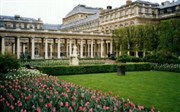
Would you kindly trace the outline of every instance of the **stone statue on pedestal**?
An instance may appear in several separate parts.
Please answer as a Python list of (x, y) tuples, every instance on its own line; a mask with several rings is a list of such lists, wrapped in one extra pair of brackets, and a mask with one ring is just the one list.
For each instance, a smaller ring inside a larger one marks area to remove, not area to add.
[(70, 65), (76, 66), (79, 65), (79, 61), (77, 52), (77, 48), (75, 44), (73, 47), (73, 52), (71, 56), (70, 54)]

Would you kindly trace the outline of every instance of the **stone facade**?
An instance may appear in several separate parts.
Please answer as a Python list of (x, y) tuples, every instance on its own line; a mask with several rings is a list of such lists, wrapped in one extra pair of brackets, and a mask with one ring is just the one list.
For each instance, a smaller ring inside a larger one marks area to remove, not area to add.
[[(114, 9), (113, 10), (111, 6), (107, 6), (107, 9), (98, 8), (97, 12), (93, 14), (93, 13), (89, 14), (89, 16), (85, 10), (89, 9), (87, 10), (97, 9), (97, 8), (91, 8), (87, 7), (84, 5), (79, 5), (74, 8), (64, 19), (63, 24), (61, 28), (61, 30), (70, 31), (96, 31), (106, 33), (112, 33), (111, 31), (117, 28), (121, 27), (125, 27), (131, 25), (137, 25), (150, 23), (158, 23), (160, 20), (172, 18), (179, 18), (180, 16), (180, 0), (175, 1), (177, 2), (172, 2), (172, 3), (168, 1), (164, 2), (160, 5), (156, 3), (153, 3), (145, 1), (138, 0), (133, 2), (130, 0), (126, 0), (126, 4)], [(76, 10), (81, 8), (80, 12)]]

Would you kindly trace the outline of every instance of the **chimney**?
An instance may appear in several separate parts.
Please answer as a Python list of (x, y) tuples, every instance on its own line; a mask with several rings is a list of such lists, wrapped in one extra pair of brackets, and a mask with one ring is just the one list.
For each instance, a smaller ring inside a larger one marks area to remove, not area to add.
[(110, 10), (112, 9), (112, 6), (107, 6), (107, 9)]
[(20, 15), (15, 15), (14, 17), (15, 19), (19, 19), (20, 17)]
[(127, 0), (126, 3), (126, 5), (129, 5), (133, 2), (131, 0)]

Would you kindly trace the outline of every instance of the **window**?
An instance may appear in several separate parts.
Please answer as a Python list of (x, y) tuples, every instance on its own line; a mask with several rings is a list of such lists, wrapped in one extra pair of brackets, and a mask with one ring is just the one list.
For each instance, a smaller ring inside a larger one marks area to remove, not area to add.
[(128, 15), (128, 10), (126, 10), (125, 13), (125, 15)]
[(172, 9), (168, 8), (170, 9), (167, 9), (167, 13), (172, 13)]
[(24, 28), (24, 24), (22, 22), (20, 27), (23, 28)]
[(131, 9), (131, 14), (134, 14), (134, 8)]
[(142, 13), (142, 8), (140, 6), (138, 9), (139, 14), (140, 13)]
[(16, 24), (16, 28), (19, 28), (20, 26), (17, 22)]
[(29, 23), (28, 25), (27, 23), (27, 29), (31, 28), (30, 27)]
[(147, 15), (149, 11), (146, 7), (145, 10), (145, 12)]
[(164, 14), (164, 10), (160, 10), (160, 15)]

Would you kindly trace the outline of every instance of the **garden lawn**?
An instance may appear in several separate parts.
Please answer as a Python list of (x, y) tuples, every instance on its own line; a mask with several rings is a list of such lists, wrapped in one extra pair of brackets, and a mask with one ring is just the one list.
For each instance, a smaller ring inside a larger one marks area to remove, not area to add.
[(180, 112), (180, 73), (165, 72), (149, 71), (145, 71), (143, 72), (128, 72), (127, 71), (126, 76), (119, 76), (115, 73), (107, 73), (95, 74), (81, 75), (63, 76), (59, 76), (59, 79), (62, 80), (75, 83), (75, 84), (91, 88), (92, 89), (98, 90), (102, 90), (103, 92), (107, 92), (112, 91), (114, 96), (118, 95), (121, 98), (129, 99), (136, 104), (143, 105), (150, 108), (153, 106), (162, 112)]

